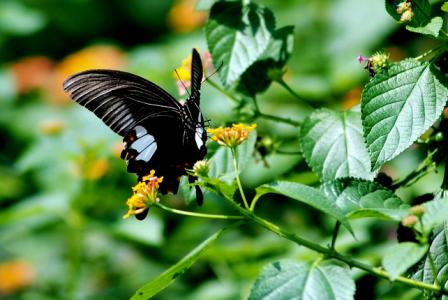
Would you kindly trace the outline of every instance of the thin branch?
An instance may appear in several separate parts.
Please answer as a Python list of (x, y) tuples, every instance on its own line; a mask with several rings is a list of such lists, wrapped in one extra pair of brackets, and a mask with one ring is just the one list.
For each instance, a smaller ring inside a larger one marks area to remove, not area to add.
[(247, 210), (248, 208), (249, 210), (249, 206), (243, 189), (242, 186), (239, 174), (239, 170), (237, 160), (236, 150), (235, 148), (231, 148), (233, 164), (234, 170), (236, 175), (236, 179), (239, 191), (244, 204)]
[(240, 103), (240, 100), (236, 97), (230, 93), (228, 92), (223, 88), (212, 80), (211, 79), (207, 79), (207, 81), (210, 85), (223, 94), (228, 98), (234, 102), (236, 103)]
[(166, 211), (177, 214), (195, 217), (213, 219), (237, 220), (240, 220), (247, 219), (243, 216), (226, 215), (212, 214), (207, 214), (188, 211), (180, 210), (168, 207), (160, 203), (155, 203), (154, 206), (156, 206)]
[(297, 99), (303, 103), (308, 109), (313, 110), (315, 109), (315, 105), (310, 101), (299, 95), (282, 79), (284, 78), (279, 78), (275, 80), (278, 84), (284, 88)]

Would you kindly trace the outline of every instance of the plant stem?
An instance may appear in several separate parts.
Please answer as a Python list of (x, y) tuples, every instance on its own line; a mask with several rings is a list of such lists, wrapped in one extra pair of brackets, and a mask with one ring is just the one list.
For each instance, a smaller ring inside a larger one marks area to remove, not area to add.
[(236, 179), (239, 191), (244, 204), (247, 210), (248, 208), (249, 210), (249, 206), (243, 189), (242, 186), (239, 174), (239, 170), (237, 160), (236, 152), (236, 148), (232, 147), (231, 149), (233, 165), (236, 176)]
[(247, 219), (243, 216), (225, 215), (213, 214), (209, 214), (193, 212), (181, 210), (176, 209), (168, 207), (160, 203), (155, 203), (154, 206), (156, 206), (164, 210), (172, 213), (177, 214), (195, 217), (213, 219), (237, 220), (240, 220)]
[(231, 100), (236, 103), (240, 103), (240, 100), (230, 93), (228, 92), (219, 85), (212, 80), (211, 79), (207, 79), (207, 81), (210, 85), (223, 94)]
[[(288, 118), (284, 118), (273, 115), (262, 113), (259, 109), (258, 104), (255, 97), (253, 98), (255, 109), (255, 117), (258, 117), (268, 119), (273, 121), (280, 122), (291, 125), (297, 127), (298, 127), (302, 124), (300, 122), (292, 120)], [(224, 89), (219, 85), (212, 80), (208, 78), (207, 82), (213, 87), (224, 95), (235, 103), (239, 104), (242, 101)]]
[(334, 250), (335, 248), (335, 246), (338, 234), (338, 233), (341, 225), (342, 224), (338, 221), (337, 220), (334, 228), (331, 244), (329, 248)]
[(441, 189), (444, 191), (448, 190), (448, 156), (445, 160), (444, 173), (443, 182), (442, 180)]
[[(233, 201), (233, 199), (223, 194), (220, 194), (226, 199), (229, 204), (244, 216), (270, 231), (275, 233), (280, 236), (296, 243), (297, 244), (318, 252), (324, 255), (328, 258), (333, 258), (338, 260), (344, 262), (351, 267), (355, 267), (365, 271), (375, 276), (389, 280), (391, 279), (388, 273), (380, 268), (374, 267), (357, 260), (351, 258), (337, 252), (333, 249), (324, 247), (318, 244), (305, 239), (295, 234), (286, 231), (274, 224), (266, 220), (255, 215), (254, 213), (243, 208)], [(448, 295), (448, 290), (435, 284), (431, 284), (407, 278), (403, 276), (399, 276), (395, 281), (412, 287), (429, 290), (441, 294)]]
[(407, 186), (409, 186), (436, 169), (436, 165), (435, 162), (433, 162), (432, 158), (436, 152), (437, 151), (432, 151), (434, 152), (430, 152), (423, 162), (413, 171), (404, 178), (401, 180), (399, 180), (391, 186), (391, 189), (394, 190), (400, 187)]
[(287, 124), (297, 127), (301, 126), (301, 122), (295, 121), (291, 119), (287, 118), (284, 118), (273, 115), (263, 113), (260, 111), (256, 111), (256, 115), (254, 116), (264, 118), (270, 120)]
[(445, 48), (441, 46), (439, 47), (438, 47), (431, 49), (428, 51), (414, 58), (417, 60), (420, 60), (433, 53), (436, 52), (442, 51)]
[(291, 88), (283, 79), (284, 78), (279, 78), (275, 81), (279, 84), (284, 88), (297, 99), (303, 103), (308, 109), (313, 110), (315, 109), (314, 105), (303, 97), (299, 95), (293, 90)]

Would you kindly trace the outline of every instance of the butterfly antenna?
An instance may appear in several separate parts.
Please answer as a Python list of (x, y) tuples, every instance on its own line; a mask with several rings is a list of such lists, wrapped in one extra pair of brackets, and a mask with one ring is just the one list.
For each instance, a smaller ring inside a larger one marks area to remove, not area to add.
[(175, 71), (177, 78), (178, 76), (178, 79), (181, 83), (187, 93), (189, 97), (191, 96), (190, 93), (187, 88), (183, 81), (181, 79), (176, 69), (173, 70)]
[(223, 61), (221, 61), (220, 66), (219, 64), (218, 68), (215, 69), (215, 71), (204, 79), (204, 83), (206, 81), (214, 75), (221, 69), (223, 65)]

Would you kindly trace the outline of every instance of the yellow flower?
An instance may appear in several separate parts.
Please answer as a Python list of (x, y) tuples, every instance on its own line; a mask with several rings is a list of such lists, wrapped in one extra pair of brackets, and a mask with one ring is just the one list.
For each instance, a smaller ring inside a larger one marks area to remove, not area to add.
[[(183, 96), (186, 92), (186, 88), (190, 88), (191, 84), (191, 71), (192, 55), (190, 54), (189, 56), (182, 60), (181, 66), (175, 69), (173, 73), (174, 78), (176, 78), (176, 83), (179, 91), (179, 95)], [(213, 66), (211, 56), (209, 52), (203, 52), (202, 56), (203, 70), (205, 75), (213, 72)]]
[(159, 201), (158, 196), (159, 185), (163, 180), (163, 176), (159, 177), (155, 176), (155, 171), (151, 169), (150, 173), (142, 178), (142, 181), (138, 182), (132, 189), (134, 194), (128, 199), (126, 203), (128, 207), (128, 212), (122, 218), (127, 218), (133, 215), (139, 214), (143, 212), (147, 209), (154, 203)]
[(250, 133), (256, 128), (256, 124), (248, 125), (239, 123), (241, 124), (233, 124), (232, 127), (221, 127), (212, 129), (212, 128), (207, 129), (208, 133), (212, 135), (211, 139), (221, 145), (233, 148), (237, 146), (247, 139)]
[(199, 27), (203, 24), (206, 19), (206, 13), (195, 9), (196, 1), (194, 0), (176, 0), (169, 13), (168, 18), (168, 23), (174, 31), (182, 33), (186, 32), (190, 32)]
[(24, 261), (17, 260), (13, 261), (6, 261), (0, 263), (0, 296), (5, 296), (13, 293), (18, 290), (26, 287), (31, 285), (35, 279), (36, 275), (35, 271), (32, 265)]

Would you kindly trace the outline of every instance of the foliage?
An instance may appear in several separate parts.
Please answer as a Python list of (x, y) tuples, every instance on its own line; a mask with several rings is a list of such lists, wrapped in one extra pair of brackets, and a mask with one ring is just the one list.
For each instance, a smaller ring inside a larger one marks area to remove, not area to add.
[[(360, 10), (358, 0), (329, 1), (209, 0), (153, 1), (71, 1), (62, 2), (6, 1), (0, 4), (1, 44), (0, 97), (0, 297), (7, 299), (149, 299), (373, 299), (448, 299), (448, 177), (447, 166), (448, 36), (443, 23), (448, 4), (423, 0), (385, 0), (385, 7), (375, 0), (366, 1)], [(87, 111), (73, 105), (61, 91), (61, 80), (76, 71), (92, 68), (123, 68), (148, 78), (175, 94), (175, 81), (170, 72), (193, 47), (210, 50), (203, 58), (207, 78), (202, 86), (201, 107), (211, 127), (223, 126), (210, 131), (207, 160), (200, 169), (187, 170), (200, 180), (192, 184), (183, 176), (178, 193), (151, 198), (149, 216), (145, 221), (123, 220), (130, 186), (135, 182), (119, 157), (119, 139)], [(203, 207), (195, 205), (196, 184), (205, 194)], [(104, 40), (113, 40), (72, 52), (77, 48)], [(232, 142), (224, 140), (233, 129), (234, 136)], [(375, 53), (368, 57), (359, 55), (356, 65), (356, 53)]]

